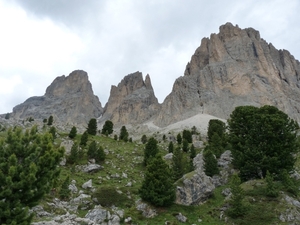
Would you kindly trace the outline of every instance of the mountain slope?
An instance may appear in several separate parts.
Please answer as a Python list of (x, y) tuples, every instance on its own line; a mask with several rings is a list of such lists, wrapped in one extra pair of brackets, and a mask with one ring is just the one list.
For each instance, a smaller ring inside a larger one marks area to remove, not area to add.
[(226, 119), (236, 106), (245, 105), (253, 105), (257, 106), (266, 105), (274, 105), (298, 121), (300, 121), (300, 63), (287, 50), (277, 50), (271, 43), (269, 44), (261, 38), (259, 32), (251, 28), (242, 29), (229, 23), (220, 26), (220, 32), (217, 34), (211, 34), (210, 38), (203, 38), (200, 46), (195, 52), (187, 66), (183, 77), (178, 78), (175, 82), (172, 91), (163, 102), (161, 111), (155, 121), (157, 125), (164, 126), (200, 113), (204, 113)]

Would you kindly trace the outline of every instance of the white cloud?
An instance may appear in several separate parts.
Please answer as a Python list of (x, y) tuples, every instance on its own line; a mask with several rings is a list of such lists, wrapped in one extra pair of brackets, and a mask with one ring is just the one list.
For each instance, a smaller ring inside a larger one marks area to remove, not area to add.
[[(91, 0), (83, 2), (79, 0), (66, 1), (62, 0), (49, 1), (33, 0), (0, 0), (0, 85), (1, 95), (6, 99), (0, 98), (0, 113), (10, 111), (16, 105), (35, 95), (43, 95), (46, 89), (55, 78), (63, 74), (67, 75), (75, 69), (82, 69), (87, 71), (95, 93), (99, 96), (101, 103), (105, 104), (109, 96), (111, 85), (117, 85), (125, 75), (138, 71), (150, 75), (155, 92), (160, 102), (169, 94), (176, 78), (183, 75), (187, 63), (198, 46), (203, 37), (207, 37), (212, 33), (218, 33), (218, 27), (227, 22), (238, 24), (240, 28), (252, 27), (260, 32), (263, 39), (273, 43), (275, 47), (288, 49), (296, 58), (300, 59), (300, 50), (298, 44), (300, 37), (299, 16), (300, 4), (299, 0), (273, 0), (257, 1), (253, 0), (237, 1), (202, 0), (168, 1), (152, 0), (148, 1), (132, 0), (125, 1), (119, 0)], [(15, 86), (4, 87), (4, 80), (14, 82), (13, 77), (20, 77)]]

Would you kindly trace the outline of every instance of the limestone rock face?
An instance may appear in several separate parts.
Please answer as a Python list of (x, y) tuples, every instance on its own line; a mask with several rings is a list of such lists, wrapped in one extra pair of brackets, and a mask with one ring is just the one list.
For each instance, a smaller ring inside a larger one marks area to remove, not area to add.
[(160, 108), (158, 101), (154, 94), (149, 75), (146, 76), (145, 81), (143, 79), (142, 73), (137, 72), (128, 75), (124, 77), (122, 81), (116, 86), (112, 86), (109, 99), (104, 109), (104, 114), (100, 121), (111, 120), (115, 124), (138, 124), (142, 122), (146, 121), (150, 119), (155, 115), (156, 115)]
[(292, 118), (300, 122), (300, 63), (287, 50), (277, 50), (270, 42), (269, 44), (261, 38), (259, 32), (251, 28), (242, 29), (229, 23), (220, 26), (220, 32), (217, 34), (211, 34), (210, 38), (203, 38), (200, 46), (195, 52), (187, 66), (183, 77), (178, 78), (174, 83), (172, 91), (163, 102), (161, 111), (155, 121), (156, 125), (163, 126), (192, 116), (199, 113), (206, 113), (220, 118), (227, 119), (236, 106), (247, 105), (261, 106), (266, 104), (275, 106), (286, 113)]
[(74, 124), (85, 124), (92, 118), (97, 118), (102, 115), (103, 110), (98, 97), (93, 94), (92, 86), (88, 79), (88, 76), (86, 72), (81, 70), (75, 70), (67, 77), (64, 75), (56, 78), (46, 90), (45, 96), (35, 97), (28, 98), (24, 103), (18, 105), (13, 108), (13, 117), (19, 119), (25, 119), (32, 116), (35, 119), (41, 119), (48, 118), (51, 114), (54, 118), (54, 121), (60, 121), (65, 124), (67, 123)]

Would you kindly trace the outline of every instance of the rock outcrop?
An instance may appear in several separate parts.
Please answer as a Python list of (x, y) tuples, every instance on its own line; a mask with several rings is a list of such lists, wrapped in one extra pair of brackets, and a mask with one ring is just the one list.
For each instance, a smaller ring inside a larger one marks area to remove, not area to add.
[(222, 118), (227, 119), (236, 106), (247, 105), (261, 106), (266, 104), (275, 106), (286, 113), (292, 118), (300, 122), (300, 63), (287, 50), (277, 50), (271, 43), (269, 44), (261, 38), (259, 32), (251, 28), (241, 29), (237, 26), (233, 26), (230, 22), (220, 27), (220, 32), (217, 34), (211, 34), (210, 38), (203, 38), (200, 46), (195, 52), (187, 66), (183, 77), (178, 78), (175, 82), (172, 91), (163, 102), (161, 111), (155, 121), (156, 126), (164, 126), (176, 122), (200, 113), (205, 113)]
[(144, 82), (142, 74), (143, 73), (137, 72), (128, 75), (124, 77), (122, 81), (116, 86), (113, 85), (111, 88), (110, 95), (109, 99), (104, 109), (104, 113), (101, 119), (103, 122), (108, 119), (110, 120), (115, 124), (123, 125), (124, 124), (138, 124), (149, 120), (156, 115), (160, 108), (158, 101), (154, 94), (149, 74), (146, 77)]
[(81, 70), (75, 70), (67, 77), (64, 75), (56, 78), (46, 90), (45, 96), (36, 97), (32, 97), (28, 99), (23, 103), (14, 107), (13, 110), (12, 116), (17, 119), (25, 119), (31, 117), (35, 119), (43, 119), (47, 118), (51, 115), (53, 116), (55, 121), (59, 121), (65, 124), (86, 124), (92, 118), (97, 118), (102, 115), (103, 110), (98, 97), (93, 94), (92, 86), (88, 79), (88, 76), (86, 72)]

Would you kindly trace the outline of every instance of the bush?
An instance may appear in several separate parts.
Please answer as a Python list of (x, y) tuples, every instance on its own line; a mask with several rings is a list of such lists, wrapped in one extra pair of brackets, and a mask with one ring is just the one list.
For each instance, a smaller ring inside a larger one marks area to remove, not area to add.
[(91, 135), (96, 135), (97, 133), (97, 120), (94, 118), (90, 119), (90, 120), (88, 124), (87, 133)]
[(70, 136), (68, 137), (72, 139), (75, 138), (77, 134), (77, 130), (75, 126), (73, 126), (68, 136)]
[(114, 187), (100, 187), (100, 188), (96, 190), (93, 194), (93, 198), (96, 198), (101, 206), (107, 207), (116, 206), (122, 206), (127, 205), (125, 204), (131, 205), (131, 200), (124, 194), (120, 194), (119, 191), (118, 193)]

